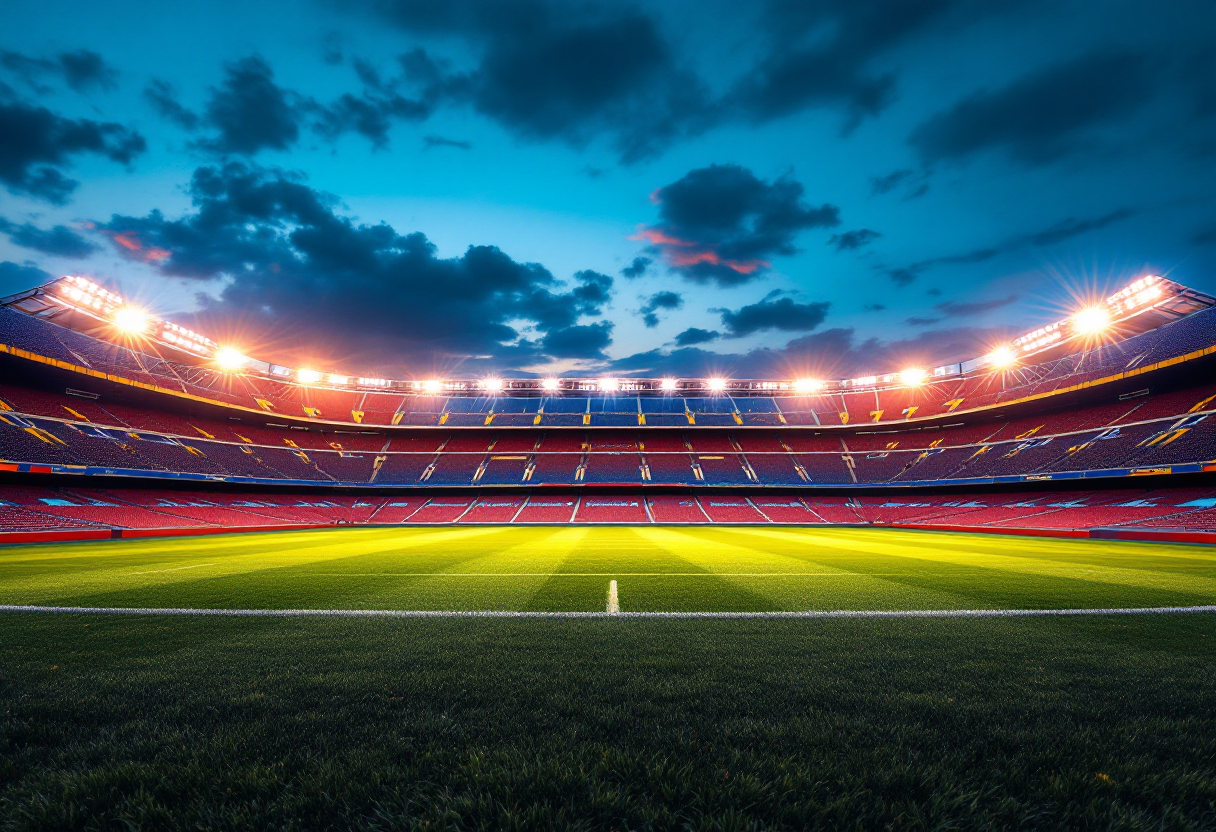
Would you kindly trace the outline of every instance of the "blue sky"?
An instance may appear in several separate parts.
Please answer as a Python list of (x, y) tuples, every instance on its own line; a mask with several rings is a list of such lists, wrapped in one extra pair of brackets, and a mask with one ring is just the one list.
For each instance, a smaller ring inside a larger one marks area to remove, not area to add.
[(1216, 292), (1216, 6), (1205, 2), (960, 2), (577, 3), (513, 0), (482, 2), (90, 3), (66, 15), (46, 4), (10, 2), (0, 49), (0, 293), (15, 291), (47, 275), (86, 273), (150, 307), (271, 360), (393, 376), (494, 373), (840, 375), (965, 358), (1066, 310), (1076, 297), (1113, 289), (1149, 270)]

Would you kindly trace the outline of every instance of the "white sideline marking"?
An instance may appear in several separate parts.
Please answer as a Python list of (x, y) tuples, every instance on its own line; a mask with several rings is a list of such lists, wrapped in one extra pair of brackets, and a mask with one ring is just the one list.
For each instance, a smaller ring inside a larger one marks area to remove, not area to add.
[(160, 573), (170, 572), (216, 565), (217, 564), (198, 564), (178, 567), (131, 573), (127, 574), (134, 575), (158, 574)]
[(602, 618), (612, 616), (639, 618), (685, 619), (810, 619), (869, 618), (974, 618), (1134, 615), (1182, 613), (1216, 613), (1216, 605), (1136, 608), (1074, 609), (977, 609), (865, 611), (861, 610), (766, 612), (587, 612), (396, 610), (166, 608), (80, 607), (62, 607), (35, 605), (0, 605), (0, 612), (36, 612), (41, 613), (245, 617), (336, 617), (359, 618)]
[(615, 579), (609, 582), (607, 601), (606, 613), (615, 615), (620, 614), (620, 609), (618, 597), (618, 585)]

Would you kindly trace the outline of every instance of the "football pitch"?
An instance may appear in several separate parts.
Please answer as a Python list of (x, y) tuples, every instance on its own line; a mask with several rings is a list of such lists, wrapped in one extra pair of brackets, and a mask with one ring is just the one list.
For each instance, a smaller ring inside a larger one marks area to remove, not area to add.
[(0, 604), (103, 608), (263, 609), (551, 612), (605, 612), (612, 581), (620, 611), (627, 613), (740, 613), (763, 612), (1141, 608), (1207, 605), (1216, 601), (1216, 553), (1211, 547), (872, 529), (633, 527), (408, 527), (404, 528), (345, 529), (29, 546), (0, 549)]
[[(1202, 547), (864, 529), (628, 527), (432, 527), (331, 530), (0, 547), (0, 830), (55, 829), (651, 829), (659, 830), (844, 829), (1212, 829), (1216, 823), (1216, 612), (1037, 615), (1033, 617), (664, 617), (646, 613), (799, 613), (809, 611), (1091, 610), (1205, 607), (1216, 600), (1216, 550)], [(194, 614), (215, 611), (331, 611), (318, 615)], [(437, 611), (440, 616), (355, 615), (348, 611)], [(605, 614), (612, 580), (622, 615)]]

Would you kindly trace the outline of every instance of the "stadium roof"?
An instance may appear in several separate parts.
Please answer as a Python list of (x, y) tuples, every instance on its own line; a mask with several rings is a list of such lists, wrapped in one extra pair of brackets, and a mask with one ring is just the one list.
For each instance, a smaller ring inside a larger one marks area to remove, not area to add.
[(123, 343), (179, 361), (229, 372), (312, 386), (346, 389), (379, 390), (436, 395), (518, 395), (603, 394), (762, 395), (848, 391), (920, 385), (925, 382), (1014, 367), (1031, 358), (1041, 361), (1150, 330), (1216, 304), (1215, 298), (1159, 276), (1147, 274), (1102, 300), (1024, 334), (982, 356), (932, 368), (910, 367), (894, 372), (843, 379), (759, 379), (598, 377), (403, 379), (372, 378), (279, 365), (244, 355), (238, 347), (220, 344), (206, 336), (128, 304), (121, 296), (82, 276), (65, 276), (0, 300), (0, 304), (93, 336)]

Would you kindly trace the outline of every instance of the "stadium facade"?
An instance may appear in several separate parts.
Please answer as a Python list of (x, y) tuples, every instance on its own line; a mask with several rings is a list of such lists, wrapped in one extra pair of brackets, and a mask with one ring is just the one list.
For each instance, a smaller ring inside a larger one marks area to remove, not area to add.
[(1111, 296), (967, 361), (845, 379), (602, 378), (382, 380), (267, 363), (131, 306), (116, 294), (82, 277), (64, 277), (0, 301), (0, 533), (92, 537), (342, 523), (881, 523), (1106, 535), (1216, 531), (1216, 381), (1216, 299), (1163, 278), (1147, 275)]

